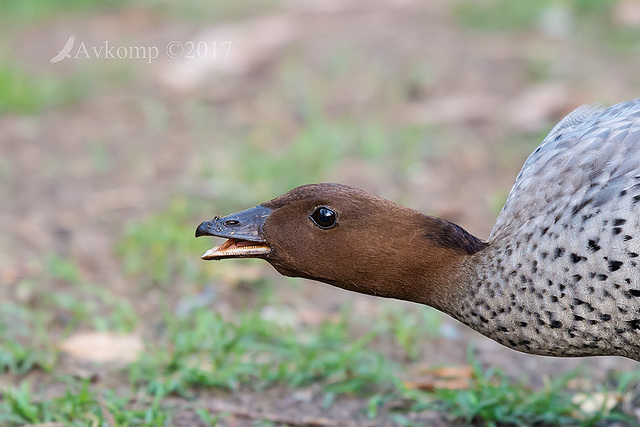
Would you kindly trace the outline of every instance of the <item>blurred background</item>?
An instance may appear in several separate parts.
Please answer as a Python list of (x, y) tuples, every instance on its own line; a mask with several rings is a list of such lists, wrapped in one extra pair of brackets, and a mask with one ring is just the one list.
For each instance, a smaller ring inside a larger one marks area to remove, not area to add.
[(192, 238), (199, 222), (259, 204), (304, 183), (343, 182), (457, 223), (481, 239), (487, 237), (524, 160), (562, 116), (583, 103), (611, 104), (638, 97), (640, 89), (640, 0), (540, 0), (532, 3), (501, 0), (268, 1), (74, 0), (0, 1), (0, 421), (4, 426), (43, 423), (110, 425), (437, 425), (485, 423), (635, 425), (640, 421), (639, 365), (621, 358), (559, 359), (529, 356), (510, 351), (427, 307), (357, 295), (318, 283), (283, 278), (261, 261), (202, 262), (199, 257), (214, 242)]

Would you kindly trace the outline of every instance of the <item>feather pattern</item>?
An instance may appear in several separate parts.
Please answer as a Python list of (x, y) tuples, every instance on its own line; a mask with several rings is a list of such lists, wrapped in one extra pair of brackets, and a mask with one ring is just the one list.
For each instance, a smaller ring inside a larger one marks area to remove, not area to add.
[(459, 307), (456, 317), (507, 346), (527, 352), (550, 355), (575, 355), (617, 354), (640, 360), (640, 99), (605, 108), (581, 107), (562, 120), (526, 161), (488, 240), (489, 248), (474, 255), (472, 276), (476, 281), (473, 290)]

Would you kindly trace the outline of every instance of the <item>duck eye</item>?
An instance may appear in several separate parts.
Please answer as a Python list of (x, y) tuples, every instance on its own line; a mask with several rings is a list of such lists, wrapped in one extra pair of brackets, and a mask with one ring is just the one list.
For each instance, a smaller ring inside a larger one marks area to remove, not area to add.
[(336, 215), (334, 211), (326, 207), (318, 207), (310, 216), (310, 217), (314, 223), (318, 226), (323, 229), (328, 229), (333, 227), (336, 223)]

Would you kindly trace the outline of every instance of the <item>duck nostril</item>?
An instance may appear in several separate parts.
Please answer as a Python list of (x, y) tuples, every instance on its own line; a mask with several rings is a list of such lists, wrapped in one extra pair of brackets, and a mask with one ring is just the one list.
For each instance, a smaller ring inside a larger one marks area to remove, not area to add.
[(237, 220), (229, 219), (231, 220), (226, 220), (224, 223), (225, 226), (234, 226), (239, 224), (239, 221)]

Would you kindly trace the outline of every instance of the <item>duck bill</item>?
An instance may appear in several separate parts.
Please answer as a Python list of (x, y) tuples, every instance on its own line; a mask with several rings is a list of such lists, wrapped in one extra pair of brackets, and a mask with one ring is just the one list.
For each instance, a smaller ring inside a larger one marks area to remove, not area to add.
[(195, 237), (208, 236), (228, 238), (222, 245), (211, 248), (200, 257), (205, 260), (217, 260), (229, 258), (260, 258), (271, 252), (271, 248), (263, 237), (261, 229), (272, 210), (263, 206), (256, 207), (223, 217), (216, 217), (211, 220), (202, 222), (195, 231)]

